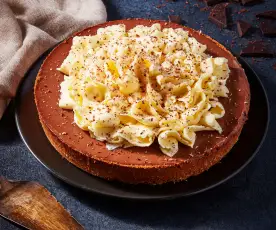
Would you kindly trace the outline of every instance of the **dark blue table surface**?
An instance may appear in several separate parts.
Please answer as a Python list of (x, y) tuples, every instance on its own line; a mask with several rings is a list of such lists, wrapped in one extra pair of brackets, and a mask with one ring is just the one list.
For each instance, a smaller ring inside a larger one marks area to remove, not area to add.
[[(44, 168), (32, 155), (21, 140), (17, 131), (14, 120), (14, 110), (11, 105), (0, 122), (0, 174), (11, 179), (38, 181), (48, 189), (72, 214), (86, 229), (228, 229), (259, 229), (276, 229), (276, 72), (272, 67), (276, 59), (259, 59), (246, 58), (248, 62), (259, 75), (264, 85), (269, 97), (271, 113), (271, 120), (267, 138), (255, 159), (239, 174), (227, 182), (214, 189), (192, 197), (170, 201), (149, 203), (120, 201), (87, 193), (72, 187), (57, 179)], [(205, 4), (200, 1), (193, 0), (168, 3), (160, 0), (106, 0), (107, 9), (110, 20), (126, 18), (146, 18), (167, 20), (169, 14), (180, 15), (189, 27), (202, 30), (202, 32), (211, 36), (236, 53), (251, 40), (264, 40), (270, 43), (271, 49), (275, 49), (276, 43), (276, 38), (267, 39), (261, 36), (261, 32), (257, 28), (258, 22), (254, 15), (265, 10), (276, 9), (276, 0), (265, 0), (265, 3), (248, 7), (242, 7), (236, 4), (231, 5), (234, 23), (238, 18), (246, 20), (254, 25), (253, 31), (247, 36), (243, 38), (238, 38), (235, 25), (231, 26), (229, 30), (220, 30), (207, 20), (209, 12), (200, 10)], [(0, 217), (0, 229), (16, 229), (18, 228)], [(239, 15), (238, 11), (243, 8), (250, 11)], [(156, 7), (164, 2), (167, 6)]]

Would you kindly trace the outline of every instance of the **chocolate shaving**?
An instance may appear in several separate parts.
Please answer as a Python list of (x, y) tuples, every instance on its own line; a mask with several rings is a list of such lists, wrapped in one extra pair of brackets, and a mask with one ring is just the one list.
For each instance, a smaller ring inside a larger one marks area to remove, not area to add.
[(228, 24), (228, 17), (227, 12), (228, 14), (227, 7), (230, 4), (228, 3), (221, 3), (216, 5), (212, 8), (212, 9), (209, 16), (209, 20), (218, 26), (218, 27), (223, 28), (227, 28)]
[(246, 34), (251, 27), (251, 24), (248, 23), (242, 20), (238, 20), (237, 23), (237, 28), (239, 36), (242, 37)]
[(266, 44), (261, 41), (253, 41), (253, 42), (248, 44), (246, 48), (242, 49), (240, 53), (241, 56), (250, 57), (266, 57), (270, 58), (274, 56), (274, 53), (268, 48)]
[(276, 10), (270, 10), (272, 11), (268, 11), (257, 14), (256, 17), (261, 18), (263, 18), (276, 19)]
[(222, 2), (226, 0), (205, 0), (205, 1), (208, 6), (212, 6)]
[(182, 22), (182, 20), (180, 16), (174, 15), (169, 15), (168, 18), (170, 22), (175, 22), (173, 23), (181, 24)]
[(241, 4), (244, 5), (251, 5), (258, 4), (263, 2), (263, 0), (241, 0)]
[(276, 37), (276, 25), (273, 23), (274, 22), (268, 19), (266, 19), (262, 21), (260, 25), (260, 29), (261, 29), (263, 35), (269, 37)]

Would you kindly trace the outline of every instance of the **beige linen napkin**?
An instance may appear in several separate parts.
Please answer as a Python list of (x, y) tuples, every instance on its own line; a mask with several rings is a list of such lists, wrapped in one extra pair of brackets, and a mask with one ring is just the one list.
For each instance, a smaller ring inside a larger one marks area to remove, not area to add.
[(74, 32), (83, 28), (106, 21), (106, 12), (105, 7), (101, 0), (0, 0), (0, 119), (8, 102), (15, 94), (20, 81), (32, 63), (45, 51), (55, 44), (68, 36)]

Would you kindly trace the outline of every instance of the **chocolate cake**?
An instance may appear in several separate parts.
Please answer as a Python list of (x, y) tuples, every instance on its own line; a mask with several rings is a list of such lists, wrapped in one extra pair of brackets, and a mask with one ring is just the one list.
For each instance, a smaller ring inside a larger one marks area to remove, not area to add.
[[(77, 33), (60, 44), (48, 55), (41, 67), (37, 77), (34, 89), (35, 100), (40, 121), (47, 137), (56, 150), (67, 160), (76, 166), (96, 176), (110, 180), (114, 180), (134, 184), (142, 183), (151, 184), (160, 184), (168, 182), (175, 182), (184, 180), (191, 176), (198, 175), (220, 161), (231, 149), (238, 139), (248, 114), (250, 99), (250, 91), (248, 82), (244, 71), (234, 56), (224, 47), (216, 41), (198, 31), (182, 26), (178, 24), (161, 21), (140, 19), (124, 20), (112, 21), (91, 27)], [(226, 112), (223, 118), (217, 119), (223, 130), (222, 134), (212, 131), (208, 131), (198, 132), (196, 141), (193, 148), (180, 144), (178, 153), (172, 158), (163, 154), (155, 143), (149, 147), (133, 147), (125, 149), (121, 148), (110, 151), (106, 149), (105, 143), (96, 140), (90, 137), (89, 133), (79, 128), (73, 121), (73, 111), (64, 110), (58, 106), (60, 85), (64, 77), (57, 69), (68, 54), (74, 36), (80, 36), (95, 35), (99, 28), (117, 24), (125, 24), (128, 30), (138, 25), (143, 25), (150, 26), (155, 23), (160, 23), (163, 28), (182, 28), (190, 33), (188, 34), (195, 38), (201, 43), (207, 45), (207, 50), (210, 55), (215, 56), (224, 57), (228, 59), (228, 63), (230, 70), (230, 76), (227, 82), (227, 86), (230, 92), (228, 98), (219, 98)]]

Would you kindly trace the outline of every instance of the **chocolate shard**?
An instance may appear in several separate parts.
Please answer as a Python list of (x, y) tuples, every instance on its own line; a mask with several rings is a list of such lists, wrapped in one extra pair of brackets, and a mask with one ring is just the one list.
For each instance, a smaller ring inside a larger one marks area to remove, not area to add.
[(226, 0), (205, 0), (205, 2), (208, 6), (212, 6), (222, 2)]
[(212, 9), (209, 16), (209, 20), (218, 26), (218, 27), (223, 28), (227, 28), (228, 26), (228, 12), (227, 7), (229, 3), (221, 3), (216, 5), (212, 8)]
[(170, 22), (175, 22), (173, 23), (181, 24), (182, 22), (182, 20), (180, 16), (176, 15), (169, 15), (168, 18)]
[(268, 11), (257, 14), (256, 17), (261, 18), (263, 18), (276, 19), (276, 10), (270, 10), (272, 11)]
[(251, 5), (258, 4), (263, 2), (263, 0), (241, 0), (241, 4), (244, 5)]
[(246, 34), (251, 27), (251, 23), (250, 25), (249, 23), (242, 20), (238, 20), (237, 23), (237, 28), (239, 36), (242, 37)]
[(269, 48), (268, 47), (264, 42), (260, 41), (254, 41), (250, 43), (245, 48), (241, 50), (240, 54), (241, 56), (250, 57), (266, 57), (270, 58), (274, 56), (274, 55), (273, 51)]
[(276, 37), (276, 25), (272, 22), (275, 22), (267, 19), (265, 20), (263, 20), (260, 24), (260, 28), (262, 32), (263, 35), (269, 37)]

